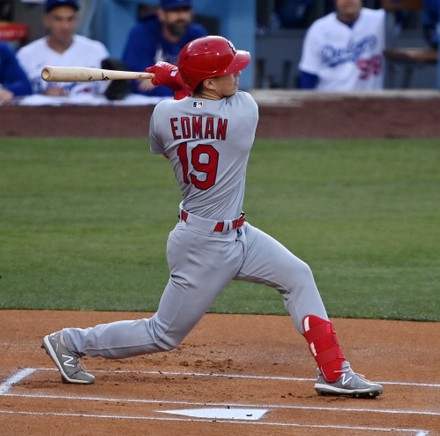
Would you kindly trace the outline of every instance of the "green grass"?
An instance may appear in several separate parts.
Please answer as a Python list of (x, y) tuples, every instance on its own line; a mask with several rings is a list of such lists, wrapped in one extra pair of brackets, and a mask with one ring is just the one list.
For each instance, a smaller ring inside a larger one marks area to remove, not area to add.
[[(292, 140), (288, 141), (256, 141), (249, 163), (245, 207), (249, 221), (277, 238), (311, 266), (330, 315), (336, 317), (384, 318), (440, 321), (440, 140), (375, 140), (323, 141)], [(168, 277), (165, 250), (167, 235), (176, 222), (180, 195), (167, 160), (149, 154), (146, 140), (92, 139), (9, 139), (0, 139), (0, 275), (0, 308), (51, 309), (80, 309), (150, 311), (155, 310)], [(230, 313), (286, 313), (276, 291), (263, 286), (233, 282), (213, 305), (212, 311)]]

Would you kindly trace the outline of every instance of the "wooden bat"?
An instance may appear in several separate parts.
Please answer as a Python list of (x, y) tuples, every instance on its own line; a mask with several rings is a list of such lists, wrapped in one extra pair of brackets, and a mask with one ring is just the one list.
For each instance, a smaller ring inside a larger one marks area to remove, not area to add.
[(79, 67), (65, 67), (47, 66), (42, 69), (41, 76), (46, 82), (84, 82), (95, 81), (118, 80), (149, 79), (155, 78), (153, 73), (110, 70), (97, 68)]

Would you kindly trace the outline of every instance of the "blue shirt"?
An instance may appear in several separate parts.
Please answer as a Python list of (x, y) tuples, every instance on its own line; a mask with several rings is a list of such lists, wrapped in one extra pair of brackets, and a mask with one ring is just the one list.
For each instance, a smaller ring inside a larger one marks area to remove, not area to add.
[(437, 29), (440, 17), (440, 0), (424, 0), (423, 5), (423, 25), (425, 32), (425, 37), (430, 45), (434, 48), (438, 48), (439, 38), (439, 33)]
[(300, 71), (299, 81), (300, 89), (316, 89), (317, 85), (319, 81), (319, 76), (314, 74), (309, 73), (304, 71)]
[[(197, 38), (208, 35), (206, 31), (201, 25), (195, 24), (190, 24), (187, 31), (177, 43), (173, 43), (164, 38), (162, 30), (162, 25), (156, 16), (149, 16), (133, 27), (129, 34), (122, 59), (127, 68), (131, 71), (145, 72), (145, 68), (153, 65), (158, 61), (165, 61), (176, 65), (179, 53), (184, 46), (189, 42)], [(133, 81), (133, 92), (153, 96), (172, 96), (174, 91), (162, 86), (157, 87), (150, 91), (146, 92), (139, 90), (137, 85), (137, 81)]]
[(31, 85), (28, 78), (18, 62), (14, 52), (6, 43), (0, 41), (0, 83), (2, 87), (12, 92), (16, 96), (21, 96), (28, 95), (32, 93)]

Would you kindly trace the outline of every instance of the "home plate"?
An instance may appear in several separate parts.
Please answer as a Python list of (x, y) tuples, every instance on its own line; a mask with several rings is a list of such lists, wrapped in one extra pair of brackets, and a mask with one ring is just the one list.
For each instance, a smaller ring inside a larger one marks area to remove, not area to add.
[(265, 409), (255, 409), (233, 408), (201, 408), (197, 409), (190, 409), (174, 410), (158, 411), (156, 412), (188, 416), (196, 418), (218, 419), (233, 420), (259, 420), (269, 410)]

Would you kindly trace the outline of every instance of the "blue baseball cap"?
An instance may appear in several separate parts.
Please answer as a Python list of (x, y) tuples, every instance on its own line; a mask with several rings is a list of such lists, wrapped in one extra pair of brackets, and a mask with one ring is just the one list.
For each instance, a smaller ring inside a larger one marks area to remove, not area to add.
[(78, 0), (46, 0), (45, 9), (46, 12), (49, 12), (57, 7), (64, 6), (69, 6), (76, 10), (77, 12), (79, 9), (79, 5)]
[(193, 4), (192, 0), (161, 0), (161, 8), (165, 10), (169, 10), (181, 8), (192, 8)]

